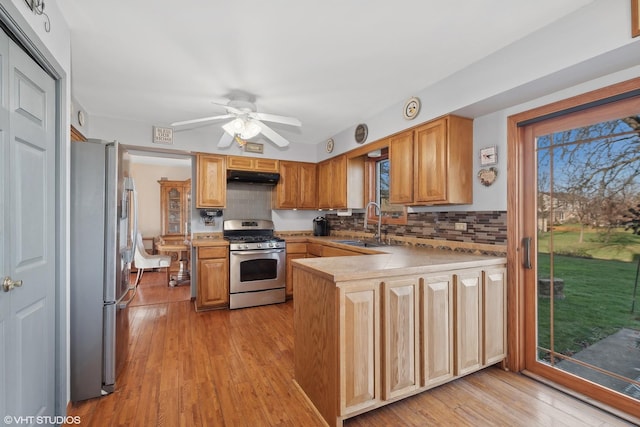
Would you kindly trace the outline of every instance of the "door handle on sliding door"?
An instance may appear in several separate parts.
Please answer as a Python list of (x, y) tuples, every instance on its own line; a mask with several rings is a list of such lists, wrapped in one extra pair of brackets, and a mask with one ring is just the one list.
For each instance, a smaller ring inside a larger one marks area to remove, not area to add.
[(531, 260), (531, 256), (530, 252), (531, 248), (531, 237), (526, 237), (522, 239), (523, 251), (523, 267), (527, 269), (531, 269), (532, 267)]

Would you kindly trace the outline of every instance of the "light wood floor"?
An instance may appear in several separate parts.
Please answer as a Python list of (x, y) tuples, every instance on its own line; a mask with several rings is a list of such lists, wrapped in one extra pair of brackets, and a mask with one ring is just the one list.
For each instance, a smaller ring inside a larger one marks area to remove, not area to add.
[[(137, 294), (131, 303), (130, 307), (189, 300), (191, 295), (190, 282), (186, 282), (174, 287), (169, 286), (166, 282), (166, 272), (154, 272), (150, 271), (144, 273), (140, 281)], [(135, 274), (131, 274), (131, 284), (135, 281)]]
[[(293, 383), (293, 302), (231, 311), (227, 310), (196, 313), (190, 301), (175, 297), (179, 301), (135, 306), (130, 309), (130, 353), (127, 367), (118, 380), (116, 392), (107, 396), (69, 405), (69, 415), (80, 415), (83, 426), (283, 426), (310, 427), (323, 425)], [(613, 416), (521, 375), (505, 372), (496, 368), (490, 368), (418, 395), (346, 421), (345, 426), (614, 426), (630, 425)], [(157, 300), (168, 300), (179, 294), (165, 287), (165, 296), (160, 298), (161, 291), (142, 281), (139, 289), (143, 299), (145, 290), (156, 293)], [(150, 282), (154, 276), (145, 274), (145, 279)]]

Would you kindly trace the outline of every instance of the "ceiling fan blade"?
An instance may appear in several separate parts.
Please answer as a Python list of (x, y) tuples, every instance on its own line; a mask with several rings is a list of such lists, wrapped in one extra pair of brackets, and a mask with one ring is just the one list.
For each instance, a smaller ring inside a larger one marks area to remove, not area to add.
[(237, 108), (232, 106), (226, 105), (227, 106), (223, 106), (226, 108), (227, 112), (236, 115), (240, 115), (245, 114), (245, 112)]
[(219, 141), (217, 146), (220, 148), (225, 148), (231, 145), (234, 139), (234, 136), (224, 131)]
[(253, 112), (248, 114), (249, 116), (256, 119), (266, 121), (280, 123), (293, 126), (300, 126), (303, 124), (296, 118), (283, 116), (264, 113)]
[(290, 142), (287, 140), (265, 124), (258, 120), (253, 119), (253, 122), (257, 124), (261, 128), (261, 133), (275, 144), (281, 147), (288, 146)]
[(232, 121), (222, 125), (223, 130), (228, 134), (235, 137), (236, 131), (233, 126), (233, 121)]
[(224, 115), (212, 116), (201, 118), (182, 121), (171, 123), (170, 126), (179, 126), (191, 124), (201, 123), (211, 121), (226, 119), (235, 117), (235, 114), (226, 114)]

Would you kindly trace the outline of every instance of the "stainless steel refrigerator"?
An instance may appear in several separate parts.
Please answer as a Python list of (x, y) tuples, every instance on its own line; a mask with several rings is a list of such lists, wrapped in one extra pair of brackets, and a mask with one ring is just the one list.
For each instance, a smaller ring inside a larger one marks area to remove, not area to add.
[(71, 142), (71, 184), (71, 214), (70, 235), (71, 239), (70, 310), (70, 389), (72, 402), (100, 396), (114, 391), (117, 377), (127, 359), (129, 325), (128, 318), (128, 304), (136, 294), (130, 283), (130, 267), (135, 249), (137, 229), (137, 202), (133, 180), (129, 175), (129, 155), (118, 142), (91, 140), (87, 142)]

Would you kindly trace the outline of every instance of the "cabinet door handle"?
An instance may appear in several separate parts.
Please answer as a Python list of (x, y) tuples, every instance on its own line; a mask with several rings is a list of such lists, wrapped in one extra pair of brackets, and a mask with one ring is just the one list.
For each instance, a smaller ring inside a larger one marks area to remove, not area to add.
[(527, 269), (531, 269), (532, 267), (531, 260), (530, 256), (531, 256), (530, 252), (531, 248), (531, 237), (526, 237), (522, 239), (523, 251), (523, 267)]

